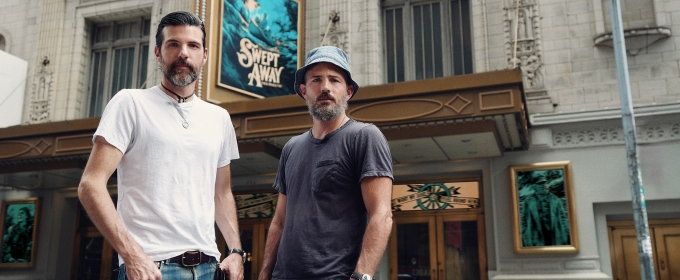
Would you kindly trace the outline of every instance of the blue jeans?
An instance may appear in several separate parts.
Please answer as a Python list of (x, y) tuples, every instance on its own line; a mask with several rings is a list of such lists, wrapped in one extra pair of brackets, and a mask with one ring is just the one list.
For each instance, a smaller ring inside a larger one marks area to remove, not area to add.
[[(191, 267), (185, 267), (177, 263), (170, 263), (166, 261), (160, 261), (154, 262), (160, 270), (162, 275), (162, 279), (167, 280), (181, 279), (203, 280), (212, 280), (219, 264), (214, 257), (208, 262)], [(125, 264), (121, 264), (118, 279), (121, 280), (126, 280), (128, 279), (126, 275)]]

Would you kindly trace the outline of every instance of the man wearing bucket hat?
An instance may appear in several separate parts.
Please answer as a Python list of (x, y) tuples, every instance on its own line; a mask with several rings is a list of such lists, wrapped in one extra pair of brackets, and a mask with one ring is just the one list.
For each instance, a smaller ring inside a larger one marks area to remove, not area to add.
[(292, 138), (283, 148), (274, 187), (279, 193), (278, 204), (268, 233), (263, 264), (259, 279), (371, 279), (383, 254), (392, 227), (391, 194), (393, 177), (390, 152), (386, 139), (376, 126), (352, 120), (346, 115), (347, 101), (355, 95), (360, 86), (352, 79), (347, 55), (340, 49), (328, 45), (311, 50), (308, 54), (305, 66), (297, 70), (294, 85), (295, 92), (306, 101), (313, 123), (312, 128), (307, 132)]

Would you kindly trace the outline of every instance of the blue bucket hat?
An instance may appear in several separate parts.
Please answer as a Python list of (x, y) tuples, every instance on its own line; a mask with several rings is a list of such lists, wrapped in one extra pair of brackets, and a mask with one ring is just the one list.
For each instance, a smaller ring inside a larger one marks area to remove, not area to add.
[(336, 47), (330, 46), (321, 46), (312, 50), (307, 54), (305, 66), (298, 69), (295, 74), (294, 90), (300, 97), (304, 99), (299, 89), (299, 85), (304, 83), (305, 78), (305, 74), (309, 66), (321, 62), (329, 62), (343, 69), (347, 74), (348, 82), (354, 87), (354, 92), (350, 99), (354, 97), (359, 89), (359, 85), (352, 79), (349, 67), (348, 55), (342, 50)]

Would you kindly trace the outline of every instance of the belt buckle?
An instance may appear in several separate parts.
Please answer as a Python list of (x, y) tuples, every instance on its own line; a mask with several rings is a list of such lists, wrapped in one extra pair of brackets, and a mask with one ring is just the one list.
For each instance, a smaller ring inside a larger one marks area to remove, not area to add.
[[(182, 266), (187, 267), (191, 267), (199, 265), (201, 262), (201, 255), (200, 251), (188, 251), (182, 254)], [(185, 264), (185, 258), (186, 260), (188, 255), (189, 257), (189, 259), (192, 260), (191, 255), (193, 255), (197, 253), (198, 261), (191, 263), (187, 264), (186, 262)]]

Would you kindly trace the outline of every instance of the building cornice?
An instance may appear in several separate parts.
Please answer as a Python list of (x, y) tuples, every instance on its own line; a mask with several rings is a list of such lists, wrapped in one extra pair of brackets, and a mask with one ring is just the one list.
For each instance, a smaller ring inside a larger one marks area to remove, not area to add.
[[(533, 114), (529, 116), (530, 124), (533, 126), (544, 126), (586, 122), (618, 119), (622, 118), (621, 108), (605, 108), (605, 109), (571, 112), (546, 113), (540, 114)], [(634, 114), (636, 118), (642, 117), (659, 116), (676, 114), (680, 114), (680, 101), (668, 103), (660, 104), (639, 105), (634, 107)]]
[[(622, 115), (620, 109), (608, 109), (563, 113), (540, 114), (530, 115), (530, 121), (532, 125), (531, 134), (531, 148), (546, 148), (558, 149), (563, 148), (576, 148), (612, 145), (623, 145), (625, 142), (621, 119)], [(634, 113), (636, 121), (636, 139), (638, 144), (647, 144), (680, 140), (680, 101), (671, 103), (643, 105), (634, 107)]]

